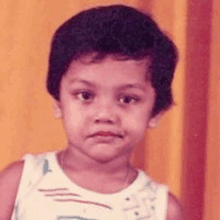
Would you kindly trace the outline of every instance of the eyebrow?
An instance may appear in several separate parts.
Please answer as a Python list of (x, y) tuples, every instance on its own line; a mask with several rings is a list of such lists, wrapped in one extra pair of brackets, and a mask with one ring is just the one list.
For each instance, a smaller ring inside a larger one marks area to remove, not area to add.
[(141, 90), (146, 91), (145, 87), (142, 85), (138, 83), (133, 83), (135, 84), (126, 84), (119, 87), (119, 90), (130, 89), (131, 88), (132, 90), (132, 88), (136, 89), (140, 89)]
[[(146, 91), (146, 88), (142, 85), (138, 83), (133, 83), (135, 84), (130, 83), (128, 84), (121, 85), (117, 88), (115, 88), (119, 90), (134, 89), (132, 88), (136, 89), (139, 89), (143, 91)], [(75, 78), (71, 80), (70, 83), (70, 84), (75, 83), (82, 83), (87, 85), (91, 87), (99, 87), (96, 84), (86, 80)]]

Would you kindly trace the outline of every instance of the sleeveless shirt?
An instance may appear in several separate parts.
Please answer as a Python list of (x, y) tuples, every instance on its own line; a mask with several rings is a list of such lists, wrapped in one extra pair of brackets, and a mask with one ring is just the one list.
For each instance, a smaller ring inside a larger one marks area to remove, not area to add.
[(168, 187), (164, 185), (155, 182), (142, 171), (138, 169), (138, 176), (130, 186), (116, 193), (110, 194), (104, 194), (91, 191), (80, 187), (70, 180), (59, 165), (56, 156), (56, 152), (47, 152), (47, 153), (36, 155), (26, 154), (23, 158), (25, 162), (12, 217), (11, 220), (65, 220), (69, 219), (76, 220), (157, 220), (165, 220), (166, 218), (168, 194)]

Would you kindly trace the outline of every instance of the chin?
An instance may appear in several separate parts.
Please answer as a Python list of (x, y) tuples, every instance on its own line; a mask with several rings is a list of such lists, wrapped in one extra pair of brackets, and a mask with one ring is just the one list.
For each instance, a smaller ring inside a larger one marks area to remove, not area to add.
[[(96, 147), (96, 150), (92, 152), (91, 152), (90, 156), (95, 160), (100, 163), (107, 163), (116, 159), (119, 159), (121, 157), (125, 157), (123, 156), (128, 155), (128, 152), (123, 152), (123, 151), (118, 149), (114, 149), (108, 148), (106, 150), (106, 146), (103, 146), (103, 149), (99, 149), (99, 151)], [(102, 146), (99, 146), (99, 148), (102, 148)]]
[(106, 153), (102, 153), (90, 155), (91, 158), (96, 161), (100, 163), (107, 163), (114, 160), (115, 159), (119, 157), (119, 155), (117, 155), (113, 154), (113, 155), (108, 153), (107, 151)]

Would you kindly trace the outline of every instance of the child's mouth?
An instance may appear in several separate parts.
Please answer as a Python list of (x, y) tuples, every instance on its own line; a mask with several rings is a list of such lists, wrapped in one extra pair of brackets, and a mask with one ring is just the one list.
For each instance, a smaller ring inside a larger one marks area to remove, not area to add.
[(102, 131), (95, 133), (90, 136), (92, 137), (118, 137), (122, 138), (122, 135), (107, 131)]

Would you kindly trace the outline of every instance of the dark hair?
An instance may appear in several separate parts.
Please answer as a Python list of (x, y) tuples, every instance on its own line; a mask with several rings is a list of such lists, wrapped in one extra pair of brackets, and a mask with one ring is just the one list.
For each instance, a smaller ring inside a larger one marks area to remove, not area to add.
[(91, 53), (97, 54), (92, 61), (102, 60), (108, 55), (113, 55), (117, 58), (138, 60), (150, 57), (151, 61), (151, 82), (156, 94), (156, 99), (152, 113), (152, 117), (162, 110), (167, 110), (173, 103), (171, 84), (173, 79), (173, 76), (177, 61), (177, 50), (174, 44), (158, 27), (154, 20), (148, 15), (131, 7), (123, 5), (111, 5), (92, 8), (81, 12), (68, 20), (58, 28), (53, 37), (49, 61), (49, 66), (47, 82), (47, 87), (48, 91), (55, 99), (59, 100), (60, 86), (61, 77), (66, 73), (71, 62)]

